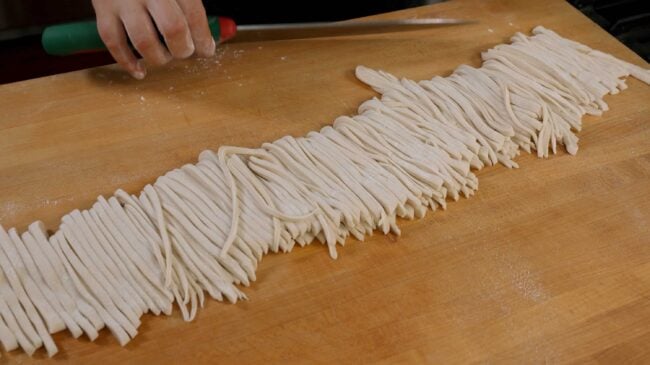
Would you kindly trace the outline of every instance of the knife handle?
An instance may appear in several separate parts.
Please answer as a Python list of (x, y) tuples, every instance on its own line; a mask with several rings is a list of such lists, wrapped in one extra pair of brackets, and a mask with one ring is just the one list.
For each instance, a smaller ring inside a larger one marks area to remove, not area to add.
[[(107, 50), (98, 32), (96, 22), (94, 21), (83, 21), (79, 22), (67, 23), (46, 27), (43, 32), (41, 42), (44, 49), (48, 54), (61, 56), (79, 53), (102, 51)], [(211, 32), (214, 38), (219, 43), (223, 42), (233, 37), (236, 32), (236, 24), (232, 19), (224, 17), (208, 16), (208, 24)]]

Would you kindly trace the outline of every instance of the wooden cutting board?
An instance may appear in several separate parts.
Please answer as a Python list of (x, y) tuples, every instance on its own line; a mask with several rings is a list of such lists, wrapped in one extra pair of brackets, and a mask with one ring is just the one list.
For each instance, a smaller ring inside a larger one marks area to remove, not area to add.
[[(477, 195), (418, 221), (404, 223), (400, 239), (378, 235), (361, 243), (351, 239), (334, 262), (321, 244), (265, 258), (259, 267), (257, 282), (245, 290), (251, 301), (230, 305), (209, 300), (194, 322), (185, 324), (176, 311), (170, 318), (145, 315), (138, 337), (122, 349), (105, 329), (94, 343), (59, 332), (54, 337), (61, 351), (53, 361), (84, 363), (357, 363), (366, 362), (443, 364), (477, 362), (501, 363), (650, 362), (650, 87), (630, 79), (628, 90), (606, 99), (612, 109), (599, 118), (585, 117), (578, 156), (572, 157), (563, 152), (545, 161), (527, 155), (518, 159), (520, 170), (492, 167), (479, 172), (480, 188)], [(337, 115), (354, 113), (358, 104), (376, 94), (354, 79), (353, 70), (358, 63), (417, 80), (447, 74), (460, 64), (480, 65), (479, 52), (506, 41), (517, 31), (528, 32), (538, 23), (593, 47), (648, 68), (648, 64), (563, 1), (468, 0), (450, 2), (379, 16), (385, 18), (424, 17), (458, 17), (478, 20), (479, 24), (399, 34), (223, 45), (214, 59), (177, 62), (161, 70), (153, 70), (145, 81), (134, 81), (112, 66), (0, 86), (0, 223), (22, 229), (38, 218), (54, 231), (61, 216), (75, 208), (87, 208), (99, 194), (108, 195), (120, 187), (134, 193), (168, 170), (195, 161), (199, 151), (224, 145), (256, 146), (288, 134), (300, 136), (332, 122)], [(27, 356), (18, 351), (1, 355), (10, 361), (29, 362)], [(42, 350), (32, 360), (46, 358)]]

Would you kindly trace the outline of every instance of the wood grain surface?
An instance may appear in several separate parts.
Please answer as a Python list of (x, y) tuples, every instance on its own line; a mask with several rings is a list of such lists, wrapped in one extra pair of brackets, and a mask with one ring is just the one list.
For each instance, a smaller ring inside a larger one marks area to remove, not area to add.
[[(51, 361), (94, 364), (145, 363), (420, 363), (650, 363), (650, 87), (630, 79), (628, 90), (606, 99), (612, 109), (599, 118), (585, 117), (578, 156), (572, 157), (563, 152), (545, 161), (526, 155), (517, 160), (521, 167), (516, 171), (497, 166), (479, 171), (480, 187), (476, 197), (450, 204), (447, 211), (431, 213), (423, 220), (402, 223), (402, 237), (376, 235), (362, 243), (351, 239), (334, 262), (319, 243), (287, 254), (268, 255), (260, 265), (257, 281), (244, 290), (251, 300), (233, 305), (209, 301), (193, 323), (183, 323), (177, 310), (171, 317), (144, 316), (139, 336), (122, 349), (105, 329), (97, 341), (75, 340), (65, 331), (54, 336), (61, 352)], [(182, 61), (152, 72), (144, 82), (132, 80), (112, 66), (0, 86), (0, 224), (21, 229), (36, 219), (44, 221), (49, 230), (56, 230), (60, 217), (74, 208), (87, 208), (99, 194), (107, 195), (120, 187), (134, 193), (168, 170), (195, 161), (199, 151), (224, 145), (256, 146), (288, 134), (300, 136), (332, 122), (337, 115), (354, 113), (358, 104), (376, 94), (353, 78), (354, 66), (361, 64), (418, 80), (447, 74), (460, 64), (480, 65), (479, 52), (506, 41), (517, 31), (527, 32), (539, 24), (593, 47), (648, 68), (648, 64), (563, 1), (468, 0), (450, 2), (388, 14), (384, 18), (425, 17), (457, 17), (479, 20), (473, 25), (396, 34), (259, 43), (235, 43), (222, 46), (214, 59)], [(32, 360), (18, 350), (2, 356), (2, 362), (40, 362), (47, 358), (41, 349)]]

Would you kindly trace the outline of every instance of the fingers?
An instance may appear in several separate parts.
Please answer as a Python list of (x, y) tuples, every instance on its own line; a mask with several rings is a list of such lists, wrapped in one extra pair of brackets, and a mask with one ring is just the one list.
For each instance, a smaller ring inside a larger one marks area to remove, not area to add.
[(146, 74), (146, 70), (140, 62), (138, 61), (128, 45), (126, 35), (122, 23), (117, 17), (111, 16), (100, 16), (98, 12), (97, 20), (97, 24), (99, 35), (114, 59), (119, 65), (137, 79), (143, 79)]
[(195, 52), (195, 47), (187, 20), (178, 3), (174, 0), (150, 0), (148, 3), (148, 9), (157, 26), (158, 29), (163, 36), (166, 44), (173, 57), (181, 59), (191, 56)]
[[(216, 45), (209, 28), (207, 17), (201, 0), (91, 0), (97, 14), (97, 24), (99, 33), (104, 43), (117, 63), (137, 79), (145, 78), (146, 71), (143, 63), (137, 59), (129, 45), (129, 38), (131, 44), (148, 63), (154, 65), (162, 65), (175, 58), (187, 58), (196, 52), (199, 56), (206, 57), (214, 55)], [(160, 41), (158, 31), (163, 36), (165, 45)]]
[(180, 7), (183, 12), (188, 24), (195, 47), (197, 55), (201, 57), (209, 57), (214, 55), (216, 44), (209, 27), (205, 9), (201, 0), (177, 0)]
[(144, 57), (148, 64), (155, 65), (163, 65), (170, 61), (172, 57), (166, 49), (161, 43), (159, 39), (155, 28), (148, 13), (145, 8), (136, 7), (127, 13), (121, 15), (128, 35), (134, 48)]

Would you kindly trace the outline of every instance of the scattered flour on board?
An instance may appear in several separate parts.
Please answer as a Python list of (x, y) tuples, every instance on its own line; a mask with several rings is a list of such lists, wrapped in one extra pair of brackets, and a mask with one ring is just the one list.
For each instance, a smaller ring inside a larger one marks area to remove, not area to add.
[[(216, 48), (214, 56), (207, 58), (198, 58), (193, 62), (189, 65), (185, 65), (184, 68), (185, 73), (189, 74), (192, 73), (197, 73), (202, 70), (207, 70), (214, 67), (214, 65), (221, 66), (221, 60), (228, 51), (228, 47), (225, 45)], [(242, 49), (240, 53), (235, 52), (234, 55), (237, 59), (243, 51)]]
[[(539, 276), (529, 264), (526, 258), (519, 255), (506, 244), (485, 241), (480, 243), (469, 255), (475, 260), (483, 262), (477, 268), (476, 287), (472, 291), (474, 295), (470, 301), (450, 313), (450, 318), (460, 329), (470, 329), (477, 323), (489, 321), (498, 321), (501, 325), (502, 334), (520, 343), (525, 350), (529, 359), (528, 363), (556, 363), (558, 355), (549, 341), (540, 336), (539, 321), (522, 322), (517, 319), (516, 310), (526, 303), (516, 304), (508, 294), (513, 291), (519, 295), (522, 299), (538, 303), (548, 300), (550, 297), (539, 280)], [(536, 314), (536, 318), (546, 325), (552, 325), (562, 320), (552, 313), (545, 311)]]
[(29, 208), (29, 209), (47, 207), (54, 207), (59, 205), (64, 202), (69, 202), (74, 200), (72, 196), (63, 197), (54, 199), (47, 198), (33, 203), (28, 204), (12, 201), (3, 202), (0, 206), (0, 225), (4, 221), (8, 219), (13, 218), (19, 214), (22, 210)]
[(108, 179), (110, 185), (116, 187), (122, 186), (132, 182), (141, 181), (147, 179), (151, 176), (157, 176), (154, 174), (158, 173), (153, 168), (149, 169), (132, 169), (131, 172), (126, 171), (127, 169), (111, 175)]
[(55, 199), (49, 200), (51, 199), (46, 199), (40, 202), (39, 205), (41, 207), (46, 207), (57, 206), (63, 202), (69, 202), (74, 200), (74, 198), (69, 196), (67, 197), (63, 197)]
[(525, 299), (538, 303), (547, 300), (549, 297), (538, 279), (538, 275), (531, 271), (531, 267), (527, 263), (527, 259), (518, 255), (514, 252), (507, 249), (507, 246), (503, 246), (497, 245), (496, 247), (486, 248), (491, 256), (491, 261), (497, 266), (497, 275), (493, 275), (497, 285), (510, 287)]
[(13, 217), (20, 211), (24, 208), (24, 204), (15, 202), (13, 201), (8, 201), (1, 204), (0, 205), (0, 223), (6, 219), (10, 217)]

